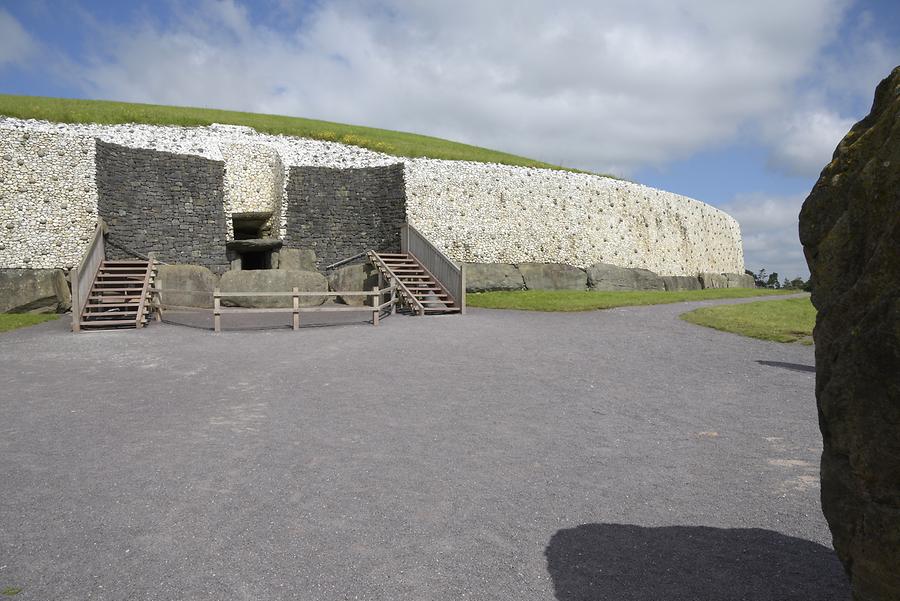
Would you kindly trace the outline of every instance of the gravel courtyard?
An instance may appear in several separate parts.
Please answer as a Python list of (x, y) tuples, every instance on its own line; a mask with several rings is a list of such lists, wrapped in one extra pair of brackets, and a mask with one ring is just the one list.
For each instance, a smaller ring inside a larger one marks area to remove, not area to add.
[(423, 600), (839, 600), (850, 596), (819, 507), (818, 462), (821, 447), (814, 400), (813, 347), (756, 341), (687, 324), (677, 314), (718, 301), (567, 314), (473, 310), (466, 317), (387, 317), (378, 328), (363, 324), (275, 331), (212, 332), (165, 324), (138, 331), (71, 335), (64, 320), (0, 335), (0, 589), (22, 589), (16, 600), (332, 599)]

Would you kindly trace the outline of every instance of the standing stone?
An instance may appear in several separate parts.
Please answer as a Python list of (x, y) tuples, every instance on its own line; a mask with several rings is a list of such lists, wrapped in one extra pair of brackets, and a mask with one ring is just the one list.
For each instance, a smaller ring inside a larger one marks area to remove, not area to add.
[(477, 292), (501, 290), (522, 290), (525, 286), (523, 277), (517, 266), (510, 264), (495, 264), (471, 263), (466, 265), (466, 286), (468, 292)]
[(65, 277), (62, 271), (58, 269), (0, 269), (0, 312), (24, 312), (45, 313), (64, 312), (71, 308), (71, 294)]
[(213, 292), (218, 283), (218, 277), (208, 268), (198, 265), (158, 265), (155, 285), (160, 291), (160, 297), (164, 306), (171, 306), (213, 308)]
[[(332, 291), (368, 291), (378, 284), (378, 275), (376, 269), (370, 263), (343, 266), (332, 271), (328, 278), (329, 286)], [(362, 306), (371, 302), (371, 297), (351, 295), (338, 297), (344, 304), (355, 306)]]
[(819, 312), (814, 333), (816, 360), (816, 396), (824, 446), (821, 469), (823, 511), (833, 534), (834, 546), (851, 579), (853, 598), (858, 601), (884, 601), (900, 599), (900, 66), (878, 86), (870, 115), (855, 125), (838, 146), (832, 161), (826, 166), (802, 208), (800, 216), (800, 237), (811, 273), (813, 302)]
[(303, 271), (317, 271), (315, 251), (307, 249), (281, 248), (279, 252), (278, 265), (278, 269), (284, 270)]
[(584, 270), (566, 264), (536, 263), (522, 263), (517, 266), (523, 277), (526, 288), (530, 290), (542, 289), (549, 290), (583, 290), (587, 288), (587, 276)]
[[(301, 292), (326, 292), (328, 287), (326, 278), (317, 272), (305, 271), (271, 270), (242, 270), (240, 271), (227, 271), (222, 275), (219, 287), (222, 292), (291, 292), (293, 287), (297, 287)], [(292, 306), (292, 298), (288, 296), (242, 296), (222, 298), (222, 305), (256, 308), (279, 308)], [(315, 306), (323, 304), (327, 296), (300, 296), (300, 306)]]

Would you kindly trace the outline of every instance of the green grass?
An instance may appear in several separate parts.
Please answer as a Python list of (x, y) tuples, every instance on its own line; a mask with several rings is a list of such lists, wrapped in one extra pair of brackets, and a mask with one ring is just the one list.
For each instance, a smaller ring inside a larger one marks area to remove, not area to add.
[(510, 165), (556, 169), (566, 168), (507, 153), (417, 134), (294, 117), (212, 109), (131, 103), (97, 100), (85, 100), (0, 94), (0, 114), (23, 119), (39, 119), (56, 122), (113, 124), (132, 123), (187, 126), (205, 126), (216, 123), (250, 126), (263, 133), (288, 135), (350, 144), (400, 157), (416, 157), (498, 163)]
[(802, 298), (702, 308), (686, 313), (680, 317), (685, 320), (695, 324), (755, 338), (786, 343), (799, 341), (804, 344), (812, 344), (812, 332), (815, 324), (816, 312), (809, 298)]
[(12, 587), (5, 587), (0, 593), (5, 596), (14, 596), (22, 592), (22, 588)]
[(540, 311), (567, 312), (606, 309), (624, 306), (649, 305), (705, 300), (739, 298), (784, 294), (788, 292), (765, 289), (707, 289), (675, 292), (655, 291), (617, 291), (613, 292), (595, 291), (553, 290), (502, 291), (467, 294), (467, 304), (471, 307)]
[(5, 332), (16, 329), (30, 326), (58, 319), (58, 315), (54, 314), (6, 313), (0, 313), (0, 332)]

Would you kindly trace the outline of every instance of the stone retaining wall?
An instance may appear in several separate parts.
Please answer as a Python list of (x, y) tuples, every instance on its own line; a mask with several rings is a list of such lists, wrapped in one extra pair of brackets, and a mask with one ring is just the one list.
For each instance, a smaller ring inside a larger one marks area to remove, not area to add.
[[(226, 226), (223, 197), (224, 163), (194, 156), (125, 147), (98, 141), (96, 158), (99, 213), (109, 225), (109, 239), (141, 254), (155, 253), (160, 260), (172, 263), (190, 263), (205, 266), (220, 274), (228, 268), (225, 250)], [(111, 256), (117, 256), (112, 248)]]
[(286, 191), (285, 247), (308, 248), (315, 252), (320, 268), (368, 249), (397, 252), (400, 247), (399, 229), (405, 218), (406, 206), (402, 163), (391, 166), (349, 169), (336, 169), (320, 167), (291, 167)]

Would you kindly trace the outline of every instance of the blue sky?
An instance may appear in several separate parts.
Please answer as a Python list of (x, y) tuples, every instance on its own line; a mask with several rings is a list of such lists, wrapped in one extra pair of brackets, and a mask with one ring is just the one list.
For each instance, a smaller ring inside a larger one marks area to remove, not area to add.
[(799, 207), (840, 138), (869, 109), (875, 85), (900, 63), (900, 3), (839, 0), (717, 0), (573, 0), (563, 3), (538, 0), (427, 2), (392, 0), (348, 0), (292, 2), (288, 0), (110, 1), (0, 0), (0, 92), (218, 107), (303, 116), (435, 135), (571, 166), (612, 173), (714, 204), (738, 218), (743, 230), (747, 268), (807, 276), (796, 230)]

